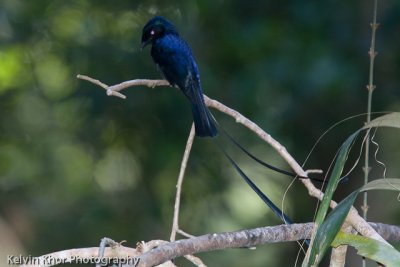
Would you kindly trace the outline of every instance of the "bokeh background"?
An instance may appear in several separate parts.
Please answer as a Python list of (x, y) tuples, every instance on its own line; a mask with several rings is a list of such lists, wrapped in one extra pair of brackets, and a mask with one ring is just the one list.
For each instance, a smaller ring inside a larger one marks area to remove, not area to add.
[[(206, 94), (239, 111), (259, 125), (284, 145), (299, 163), (303, 163), (315, 141), (328, 127), (343, 119), (366, 111), (369, 61), (368, 54), (371, 36), (369, 24), (372, 18), (373, 1), (222, 1), (49, 1), (0, 0), (0, 212), (0, 266), (6, 266), (6, 254), (40, 255), (64, 249), (97, 246), (104, 235), (118, 241), (127, 240), (126, 246), (134, 246), (140, 240), (168, 239), (172, 221), (175, 187), (184, 148), (191, 124), (191, 113), (185, 98), (178, 90), (165, 87), (152, 90), (144, 87), (126, 89), (127, 100), (106, 96), (104, 90), (87, 82), (75, 79), (77, 74), (86, 74), (110, 85), (135, 78), (161, 78), (150, 57), (150, 49), (140, 50), (141, 29), (154, 14), (163, 15), (172, 20), (191, 47), (199, 65), (204, 90)], [(270, 225), (281, 224), (239, 177), (210, 139), (196, 139), (190, 159), (183, 191), (180, 224), (185, 231), (196, 235)], [(373, 111), (400, 111), (400, 1), (379, 1), (378, 20), (381, 25), (377, 34), (377, 55), (375, 69), (376, 90), (373, 97)], [(294, 243), (259, 246), (256, 250), (236, 249), (199, 254), (208, 266), (294, 266), (299, 247)], [(330, 131), (312, 153), (304, 168), (327, 169), (340, 145), (348, 135), (363, 125), (366, 117), (358, 117), (344, 123)], [(279, 206), (291, 179), (261, 168), (226, 142), (227, 148), (244, 169)], [(275, 152), (252, 133), (217, 111), (212, 111), (220, 124), (260, 158), (283, 168), (288, 168)], [(284, 211), (298, 223), (313, 220), (316, 203), (298, 181), (288, 191), (284, 203)], [(400, 224), (399, 204), (396, 192), (372, 192), (370, 196), (370, 220), (394, 224)], [(397, 130), (379, 129), (375, 137), (381, 146), (378, 156), (387, 166), (387, 177), (399, 177), (400, 144)], [(360, 163), (351, 174), (349, 182), (339, 186), (335, 199), (339, 200), (362, 184), (363, 175)], [(371, 177), (382, 177), (383, 168), (372, 160), (373, 167)], [(360, 260), (351, 249), (347, 261), (359, 265)], [(357, 143), (349, 160), (354, 163), (361, 147)], [(179, 266), (191, 266), (185, 260), (176, 260)]]

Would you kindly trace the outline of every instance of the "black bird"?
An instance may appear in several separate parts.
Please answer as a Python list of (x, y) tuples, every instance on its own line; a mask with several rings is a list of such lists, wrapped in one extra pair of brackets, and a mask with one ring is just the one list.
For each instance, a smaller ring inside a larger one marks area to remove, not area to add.
[(144, 26), (142, 36), (142, 48), (151, 43), (152, 44), (151, 53), (152, 57), (165, 79), (173, 86), (178, 86), (191, 103), (192, 113), (195, 126), (196, 135), (202, 137), (215, 137), (218, 131), (213, 117), (205, 104), (201, 85), (199, 71), (195, 59), (189, 46), (179, 35), (174, 25), (164, 18), (159, 16), (153, 18)]
[[(157, 16), (148, 21), (148, 23), (144, 26), (142, 36), (142, 48), (149, 44), (152, 44), (151, 54), (154, 61), (156, 63), (165, 79), (173, 86), (178, 86), (191, 103), (196, 135), (202, 137), (215, 137), (218, 132), (216, 126), (216, 122), (205, 104), (200, 82), (200, 77), (197, 65), (189, 46), (179, 35), (174, 25), (164, 18)], [(280, 218), (285, 222), (290, 222), (290, 219), (275, 205), (262, 192), (247, 176), (226, 152), (218, 141), (218, 146), (236, 170), (245, 181), (274, 212)], [(223, 133), (236, 145), (253, 159), (257, 159), (246, 150), (238, 143), (221, 127)]]
[[(215, 137), (218, 132), (216, 122), (205, 104), (202, 90), (200, 82), (200, 77), (197, 65), (189, 46), (179, 35), (174, 25), (164, 18), (160, 16), (156, 16), (148, 21), (143, 29), (142, 36), (142, 49), (149, 44), (152, 44), (151, 55), (165, 79), (173, 86), (178, 86), (191, 103), (193, 119), (195, 126), (196, 135), (202, 137)], [(235, 169), (246, 182), (273, 211), (280, 219), (286, 223), (291, 223), (291, 221), (251, 180), (240, 168), (226, 152), (218, 141), (218, 146)], [(230, 140), (241, 150), (251, 158), (262, 165), (278, 172), (291, 176), (297, 176), (296, 174), (280, 169), (262, 161), (253, 155), (242, 146), (229, 134), (221, 127), (220, 128), (226, 137)], [(309, 177), (299, 177), (307, 179)]]
[[(189, 100), (191, 102), (193, 118), (195, 125), (196, 135), (202, 137), (215, 137), (218, 132), (216, 122), (204, 102), (203, 92), (201, 87), (199, 71), (195, 60), (189, 46), (179, 35), (174, 25), (163, 17), (159, 16), (155, 16), (147, 22), (143, 29), (142, 36), (142, 49), (149, 44), (152, 44), (151, 54), (154, 61), (156, 63), (165, 79), (173, 86), (178, 86)], [(242, 146), (229, 134), (220, 126), (223, 133), (241, 150), (251, 158), (262, 165), (270, 169), (289, 176), (296, 177), (296, 174), (283, 170), (264, 162), (253, 155)], [(298, 177), (306, 179), (309, 177)]]

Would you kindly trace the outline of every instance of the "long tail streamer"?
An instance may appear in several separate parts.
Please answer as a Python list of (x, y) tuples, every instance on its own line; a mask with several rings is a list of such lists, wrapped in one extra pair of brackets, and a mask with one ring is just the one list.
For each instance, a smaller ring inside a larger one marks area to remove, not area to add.
[(227, 136), (229, 140), (233, 143), (242, 151), (248, 156), (252, 159), (256, 161), (258, 163), (267, 168), (282, 174), (292, 177), (296, 177), (302, 179), (309, 179), (320, 182), (324, 182), (324, 180), (319, 178), (314, 178), (302, 176), (300, 176), (295, 173), (281, 169), (263, 161), (255, 156), (246, 149), (241, 145), (223, 128), (219, 125), (218, 125), (220, 129), (221, 129), (225, 136)]

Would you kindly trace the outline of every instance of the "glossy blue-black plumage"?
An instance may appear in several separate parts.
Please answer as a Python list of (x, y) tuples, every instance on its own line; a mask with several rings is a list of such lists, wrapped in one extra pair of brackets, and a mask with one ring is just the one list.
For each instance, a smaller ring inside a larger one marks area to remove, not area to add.
[(204, 137), (213, 137), (217, 135), (217, 130), (214, 119), (208, 109), (204, 102), (203, 94), (200, 81), (199, 71), (195, 60), (188, 44), (181, 38), (172, 24), (164, 18), (158, 16), (151, 19), (143, 28), (142, 41), (142, 48), (148, 44), (152, 43), (151, 55), (165, 79), (173, 86), (178, 86), (191, 103), (192, 112), (197, 136)]
[[(158, 66), (165, 79), (168, 80), (171, 85), (178, 86), (190, 101), (192, 106), (192, 110), (196, 133), (197, 136), (208, 136), (213, 137), (217, 135), (217, 131), (215, 121), (209, 111), (204, 102), (200, 81), (199, 71), (191, 50), (187, 43), (181, 38), (173, 25), (168, 21), (162, 17), (157, 16), (153, 18), (144, 26), (142, 36), (142, 48), (149, 44), (152, 44), (151, 54), (154, 61)], [(217, 142), (218, 146), (231, 164), (239, 174), (246, 182), (283, 222), (291, 224), (291, 220), (262, 192), (242, 170), (234, 160), (227, 153), (220, 143)], [(291, 176), (297, 176), (297, 175), (277, 168), (269, 164), (262, 161), (250, 153), (222, 128), (223, 133), (242, 151), (254, 160), (266, 167)]]

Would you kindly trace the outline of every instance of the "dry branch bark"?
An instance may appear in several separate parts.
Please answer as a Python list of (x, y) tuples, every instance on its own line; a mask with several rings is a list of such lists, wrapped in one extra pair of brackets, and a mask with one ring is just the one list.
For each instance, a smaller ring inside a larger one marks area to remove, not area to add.
[(253, 247), (261, 244), (294, 241), (304, 239), (311, 236), (311, 231), (314, 223), (308, 223), (306, 224), (297, 224), (273, 226), (240, 231), (216, 234), (209, 234), (189, 239), (185, 239), (165, 244), (141, 255), (138, 267), (142, 267), (155, 266), (164, 262), (164, 261), (173, 259), (180, 256), (202, 252), (220, 250), (230, 248), (240, 248)]
[[(254, 132), (263, 140), (273, 147), (299, 176), (307, 176), (307, 173), (301, 166), (280, 143), (256, 124), (235, 110), (234, 110), (215, 100), (211, 99), (204, 95), (206, 105), (216, 109), (232, 117), (238, 122)], [(106, 85), (100, 81), (84, 75), (77, 75), (78, 79), (86, 80), (99, 86), (105, 89), (108, 96), (116, 96), (124, 99), (126, 98), (120, 91), (127, 88), (140, 85), (152, 88), (156, 86), (171, 86), (166, 80), (153, 80), (139, 79), (127, 81), (111, 86)], [(368, 237), (387, 243), (358, 213), (358, 212), (353, 206), (345, 220), (359, 233), (364, 236)], [(308, 179), (301, 179), (301, 181), (307, 189), (310, 196), (315, 197), (321, 201), (324, 195), (322, 191), (315, 187), (313, 183)], [(337, 204), (333, 199), (330, 204), (330, 208), (335, 208)]]
[[(201, 252), (219, 250), (230, 248), (238, 248), (253, 247), (261, 244), (272, 243), (296, 241), (310, 238), (314, 223), (305, 223), (303, 224), (298, 224), (271, 226), (217, 234), (209, 234), (191, 238), (170, 242), (159, 240), (154, 240), (147, 242), (139, 242), (136, 248), (131, 248), (120, 245), (112, 247), (106, 247), (104, 255), (105, 258), (123, 258), (121, 259), (134, 258), (139, 259), (138, 267), (154, 266), (171, 260), (178, 257), (194, 254)], [(73, 259), (96, 259), (99, 249), (96, 247), (88, 248), (72, 249), (52, 253), (38, 257), (38, 262), (25, 264), (19, 266), (26, 267), (48, 267), (56, 264), (46, 264), (50, 258), (56, 259), (60, 262), (74, 262)], [(400, 226), (382, 224), (380, 223), (370, 223), (377, 231), (389, 241), (397, 242), (400, 241)]]

